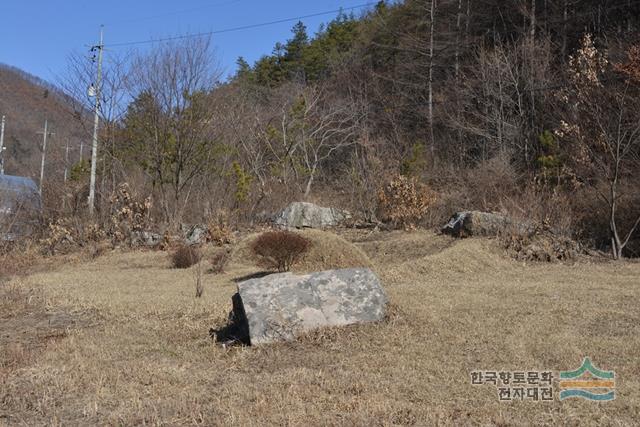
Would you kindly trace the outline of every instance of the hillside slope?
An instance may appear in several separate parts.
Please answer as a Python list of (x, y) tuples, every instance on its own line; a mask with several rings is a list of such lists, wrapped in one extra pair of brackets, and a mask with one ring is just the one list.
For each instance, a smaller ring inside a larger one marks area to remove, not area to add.
[(73, 108), (57, 90), (54, 86), (11, 66), (0, 64), (0, 115), (4, 115), (6, 120), (4, 145), (6, 149), (4, 156), (6, 174), (30, 176), (38, 179), (41, 155), (42, 135), (36, 132), (42, 132), (45, 119), (48, 120), (49, 130), (54, 133), (48, 141), (47, 154), (48, 161), (46, 171), (47, 176), (58, 173), (62, 176), (67, 141), (70, 147), (70, 160), (76, 159), (80, 140), (88, 141), (90, 134), (75, 117)]

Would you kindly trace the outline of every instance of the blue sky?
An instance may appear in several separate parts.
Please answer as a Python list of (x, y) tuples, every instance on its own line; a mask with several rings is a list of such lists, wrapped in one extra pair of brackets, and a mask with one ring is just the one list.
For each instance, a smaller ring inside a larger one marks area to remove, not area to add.
[[(110, 0), (99, 2), (72, 0), (4, 0), (0, 12), (0, 62), (15, 66), (44, 79), (55, 82), (56, 76), (64, 71), (66, 58), (72, 51), (87, 51), (86, 46), (97, 42), (100, 24), (105, 24), (105, 44), (128, 42), (218, 30), (273, 21), (369, 3), (374, 0), (334, 0), (312, 1), (277, 0), (185, 0), (181, 2), (165, 0)], [(270, 53), (276, 41), (284, 41), (290, 37), (290, 30), (295, 21), (215, 35), (211, 40), (216, 49), (220, 63), (228, 73), (233, 72), (237, 56), (243, 56), (251, 63), (262, 55)], [(331, 20), (335, 14), (302, 19), (312, 36), (321, 23)], [(140, 45), (138, 49), (147, 49), (149, 45)]]

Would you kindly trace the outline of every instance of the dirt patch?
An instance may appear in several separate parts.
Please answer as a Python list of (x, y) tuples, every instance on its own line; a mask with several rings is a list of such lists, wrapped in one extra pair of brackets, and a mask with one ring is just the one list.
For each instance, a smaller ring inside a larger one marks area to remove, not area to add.
[[(343, 268), (360, 267), (370, 267), (374, 266), (366, 253), (356, 246), (334, 233), (309, 229), (295, 232), (312, 241), (308, 251), (292, 269), (296, 273), (303, 273)], [(231, 262), (236, 264), (253, 265), (260, 269), (259, 259), (251, 250), (251, 245), (259, 234), (255, 233), (248, 236), (241, 240), (234, 249), (231, 256)]]

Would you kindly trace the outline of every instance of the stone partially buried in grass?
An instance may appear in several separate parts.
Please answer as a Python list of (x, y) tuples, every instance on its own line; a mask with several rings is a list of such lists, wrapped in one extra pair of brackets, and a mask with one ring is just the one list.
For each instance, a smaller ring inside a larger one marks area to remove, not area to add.
[(238, 293), (234, 297), (234, 308), (233, 317), (236, 323), (235, 330), (243, 331), (252, 345), (291, 340), (300, 334), (321, 327), (336, 326), (379, 321), (383, 319), (387, 302), (387, 298), (378, 278), (371, 270), (364, 268), (349, 268), (351, 269), (331, 270), (303, 275), (296, 275), (289, 273), (274, 274), (259, 278), (250, 279), (238, 284)]
[(275, 216), (274, 223), (279, 226), (287, 228), (310, 228), (321, 229), (338, 226), (352, 217), (349, 212), (339, 209), (323, 207), (307, 202), (293, 202)]

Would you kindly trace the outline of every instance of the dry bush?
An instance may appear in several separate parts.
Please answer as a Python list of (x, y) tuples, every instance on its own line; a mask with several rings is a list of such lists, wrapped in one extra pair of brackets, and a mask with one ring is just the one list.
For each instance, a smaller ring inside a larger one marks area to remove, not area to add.
[(111, 225), (110, 235), (114, 242), (129, 242), (134, 231), (145, 231), (149, 230), (151, 223), (150, 213), (152, 208), (151, 198), (147, 198), (140, 202), (132, 193), (130, 189), (129, 184), (125, 182), (120, 184), (110, 199), (112, 214), (110, 219)]
[(310, 241), (298, 234), (287, 231), (273, 231), (261, 234), (252, 244), (252, 251), (260, 257), (265, 266), (276, 269), (280, 272), (289, 271), (292, 265), (298, 261), (310, 247)]
[(49, 224), (45, 232), (45, 237), (40, 241), (46, 254), (53, 255), (62, 252), (69, 252), (76, 243), (73, 234), (73, 230), (68, 219), (58, 219), (58, 220)]
[(86, 218), (76, 217), (59, 218), (49, 223), (48, 225), (41, 233), (43, 237), (40, 241), (44, 253), (48, 255), (64, 254), (72, 252), (84, 247), (98, 245), (106, 239), (107, 233), (100, 225), (87, 220)]
[(217, 246), (221, 246), (227, 244), (231, 244), (233, 241), (233, 232), (229, 226), (225, 223), (212, 223), (210, 222), (208, 226), (209, 240)]
[(576, 235), (574, 228), (575, 219), (569, 195), (557, 187), (551, 188), (541, 182), (536, 181), (524, 187), (520, 194), (510, 197), (505, 197), (502, 203), (502, 211), (507, 212), (509, 217), (514, 219), (513, 225), (502, 231), (499, 239), (512, 257), (519, 260), (549, 262), (573, 260), (584, 251), (582, 245), (572, 238)]
[(427, 186), (419, 182), (415, 179), (400, 175), (395, 175), (383, 188), (378, 191), (378, 207), (380, 219), (391, 224), (396, 227), (410, 228), (414, 228), (417, 222), (421, 220), (436, 200), (435, 193)]
[(519, 193), (522, 189), (518, 185), (519, 177), (506, 155), (492, 158), (482, 163), (475, 168), (468, 171), (464, 180), (464, 186), (469, 206), (464, 209), (470, 210), (495, 211), (500, 210), (501, 201), (506, 197)]
[(210, 272), (216, 274), (221, 274), (223, 273), (231, 258), (231, 253), (229, 249), (224, 249), (216, 252), (210, 259), (211, 267)]
[(92, 243), (88, 246), (88, 254), (91, 259), (95, 259), (99, 257), (104, 255), (107, 251), (111, 249), (111, 245), (107, 242), (98, 242)]
[(183, 269), (189, 268), (199, 262), (201, 258), (201, 253), (199, 249), (195, 247), (186, 245), (180, 245), (172, 252), (170, 256), (172, 265), (174, 268)]
[(513, 218), (517, 220), (530, 222), (546, 229), (552, 230), (554, 234), (570, 237), (575, 236), (575, 216), (571, 201), (572, 197), (558, 188), (549, 188), (543, 184), (535, 182), (526, 186), (516, 195), (512, 197), (504, 197), (501, 203), (501, 211), (505, 211)]
[(421, 223), (429, 227), (442, 227), (455, 212), (474, 210), (494, 212), (506, 210), (511, 213), (509, 201), (522, 193), (522, 187), (518, 187), (520, 179), (514, 168), (509, 161), (508, 156), (503, 155), (488, 160), (471, 169), (462, 169), (446, 165), (441, 165), (429, 171), (427, 178), (429, 185), (437, 191), (437, 198), (427, 211)]
[(539, 228), (535, 232), (527, 234), (519, 232), (505, 232), (500, 236), (500, 240), (510, 256), (515, 259), (523, 261), (534, 261), (545, 262), (568, 261), (575, 260), (578, 256), (584, 252), (582, 246), (577, 242), (566, 236), (555, 234), (549, 230), (544, 228)]

